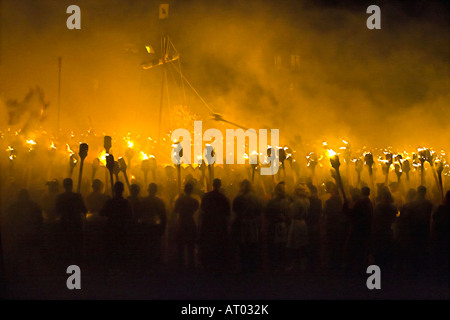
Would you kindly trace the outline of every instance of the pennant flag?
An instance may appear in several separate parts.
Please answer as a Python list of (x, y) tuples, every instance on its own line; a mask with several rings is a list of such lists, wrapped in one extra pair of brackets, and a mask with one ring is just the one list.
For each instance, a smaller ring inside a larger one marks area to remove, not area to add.
[(159, 19), (166, 19), (168, 18), (169, 10), (169, 4), (160, 4), (159, 11)]

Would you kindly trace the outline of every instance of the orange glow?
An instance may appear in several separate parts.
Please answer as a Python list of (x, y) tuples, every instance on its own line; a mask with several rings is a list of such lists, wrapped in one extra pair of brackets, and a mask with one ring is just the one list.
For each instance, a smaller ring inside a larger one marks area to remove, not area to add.
[(327, 149), (327, 156), (330, 158), (334, 157), (336, 154), (336, 152), (331, 149)]
[(102, 166), (106, 166), (106, 156), (107, 154), (105, 150), (102, 150), (102, 151), (99, 157), (98, 158), (100, 162), (101, 167)]

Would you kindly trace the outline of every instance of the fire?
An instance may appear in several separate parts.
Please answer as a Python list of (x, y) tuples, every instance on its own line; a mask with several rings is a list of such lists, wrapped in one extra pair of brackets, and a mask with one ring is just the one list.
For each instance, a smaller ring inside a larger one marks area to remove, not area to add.
[(27, 142), (28, 145), (36, 145), (36, 142), (34, 140), (30, 139), (28, 139)]
[(128, 148), (132, 148), (134, 145), (134, 143), (132, 141), (128, 140), (127, 142)]
[(9, 147), (5, 150), (8, 151), (10, 152), (10, 154), (8, 158), (11, 160), (9, 161), (13, 161), (16, 157), (16, 153), (15, 155), (14, 150), (11, 146), (7, 146)]
[(52, 149), (56, 149), (54, 142), (52, 140), (51, 145), (50, 149), (51, 148)]
[(102, 151), (99, 157), (98, 158), (100, 162), (101, 167), (102, 166), (106, 166), (106, 156), (107, 154), (105, 150), (102, 150)]
[(70, 155), (75, 154), (71, 149), (69, 145), (69, 144), (66, 143), (67, 148), (67, 152), (68, 151)]
[(141, 152), (142, 160), (148, 160), (149, 158), (149, 156), (145, 153), (142, 151)]
[(337, 153), (331, 149), (327, 149), (327, 154), (329, 158), (330, 158), (334, 157)]

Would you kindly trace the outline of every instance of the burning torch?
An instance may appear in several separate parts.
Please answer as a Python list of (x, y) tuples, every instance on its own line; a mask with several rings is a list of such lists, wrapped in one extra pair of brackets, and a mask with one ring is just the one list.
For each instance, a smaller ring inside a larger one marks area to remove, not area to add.
[(78, 156), (76, 154), (72, 153), (70, 156), (69, 160), (70, 176), (71, 177), (72, 177), (75, 166), (76, 167), (78, 160)]
[(441, 196), (442, 200), (444, 200), (443, 187), (442, 177), (442, 173), (444, 168), (443, 164), (441, 160), (436, 160), (435, 165), (436, 163), (436, 172), (437, 172)]
[(48, 151), (49, 163), (48, 173), (47, 177), (49, 181), (50, 180), (52, 176), (52, 171), (54, 160), (56, 156), (56, 148), (53, 142), (52, 142), (51, 146)]
[(398, 182), (400, 183), (401, 176), (403, 172), (402, 169), (402, 155), (398, 154), (394, 157), (395, 164), (394, 165), (394, 170), (397, 176)]
[(213, 147), (211, 145), (207, 144), (205, 148), (205, 156), (208, 168), (210, 181), (208, 187), (211, 187), (214, 179), (214, 169), (215, 155), (215, 151)]
[(110, 152), (110, 150), (112, 146), (112, 140), (111, 136), (104, 136), (104, 148), (107, 154), (111, 153)]
[(119, 157), (118, 160), (119, 170), (124, 173), (123, 174), (125, 178), (126, 183), (129, 190), (130, 190), (130, 185), (126, 170), (127, 170), (127, 165), (125, 161), (122, 157)]
[(109, 171), (110, 175), (110, 179), (112, 196), (114, 196), (114, 179), (113, 177), (115, 165), (114, 156), (111, 154), (106, 154), (106, 166)]
[[(285, 166), (284, 164), (287, 157), (286, 156), (286, 152), (284, 148), (279, 148), (278, 152), (279, 158), (280, 163), (283, 170), (284, 176), (285, 178), (286, 176)], [(279, 173), (280, 175), (280, 172)]]
[(429, 162), (431, 166), (433, 166), (432, 162), (433, 158), (433, 156), (429, 149), (425, 148), (422, 148), (418, 150), (419, 152), (419, 158), (421, 166), (421, 185), (424, 185), (425, 183), (425, 177), (424, 166), (425, 162)]
[(373, 166), (374, 162), (372, 153), (369, 152), (369, 153), (364, 154), (364, 156), (365, 164), (367, 165), (370, 179), (371, 181), (372, 187), (374, 187), (373, 169)]
[(402, 171), (405, 172), (406, 176), (406, 179), (409, 183), (409, 173), (411, 169), (409, 160), (407, 159), (402, 162)]
[(178, 193), (180, 196), (181, 192), (181, 159), (183, 156), (183, 149), (180, 142), (179, 142), (172, 144), (173, 149), (172, 156), (172, 160), (174, 164), (177, 169), (177, 183)]
[(336, 181), (341, 191), (345, 202), (346, 200), (346, 198), (339, 169), (340, 165), (339, 157), (333, 150), (329, 149), (328, 151), (332, 168), (335, 169), (336, 176), (335, 176), (337, 181)]
[(79, 149), (80, 165), (80, 169), (79, 173), (78, 182), (77, 193), (80, 193), (81, 189), (82, 176), (84, 161), (88, 154), (88, 144), (84, 143), (81, 143)]
[(118, 161), (114, 161), (114, 165), (113, 172), (116, 179), (116, 182), (119, 181), (120, 166), (119, 165)]
[(357, 185), (360, 186), (361, 182), (361, 173), (363, 169), (363, 161), (360, 159), (356, 159), (355, 162), (355, 170), (357, 173)]
[(144, 173), (144, 183), (146, 187), (148, 184), (148, 173), (150, 169), (150, 162), (147, 155), (143, 152), (140, 153), (143, 155), (143, 159), (141, 163), (141, 169)]
[(15, 160), (17, 156), (17, 152), (13, 147), (9, 146), (7, 146), (9, 147), (5, 150), (9, 152), (9, 156), (8, 157), (10, 161), (10, 172), (12, 175), (14, 164), (14, 160)]
[(255, 173), (258, 167), (259, 159), (257, 151), (253, 151), (250, 156), (249, 159), (250, 164), (252, 169), (252, 184), (254, 181)]
[(130, 141), (128, 141), (128, 146), (126, 150), (125, 151), (125, 156), (127, 160), (128, 166), (130, 167), (130, 171), (132, 166), (131, 164), (131, 161), (134, 156), (135, 153), (133, 148), (133, 143)]
[(318, 162), (318, 160), (317, 156), (314, 152), (310, 152), (306, 157), (307, 161), (307, 167), (311, 168), (312, 173), (313, 178), (315, 175), (315, 168)]
[(393, 160), (392, 157), (392, 153), (385, 153), (385, 159), (387, 160), (382, 161), (382, 170), (385, 175), (385, 184), (387, 187), (389, 180), (389, 173), (391, 165)]
[[(112, 140), (111, 136), (104, 136), (104, 142), (105, 156), (105, 160), (107, 160), (107, 156), (109, 155), (111, 147), (112, 147)], [(106, 188), (106, 187), (108, 179), (108, 173), (105, 169), (105, 190)], [(111, 190), (113, 190), (113, 185), (111, 185)], [(106, 166), (106, 167), (109, 171), (108, 166)]]

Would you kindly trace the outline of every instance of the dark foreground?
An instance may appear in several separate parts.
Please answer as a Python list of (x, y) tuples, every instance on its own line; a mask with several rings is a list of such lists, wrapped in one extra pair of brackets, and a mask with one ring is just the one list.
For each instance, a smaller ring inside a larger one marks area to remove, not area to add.
[(165, 270), (143, 271), (109, 271), (106, 275), (92, 274), (82, 269), (80, 290), (69, 290), (66, 286), (66, 281), (69, 275), (64, 272), (38, 277), (23, 278), (7, 285), (6, 299), (65, 299), (118, 299), (123, 300), (134, 299), (157, 300), (302, 300), (355, 299), (359, 300), (380, 299), (397, 299), (446, 300), (450, 298), (448, 280), (436, 275), (413, 276), (386, 274), (381, 274), (381, 289), (369, 290), (366, 286), (366, 281), (369, 275), (355, 276), (345, 276), (329, 272), (285, 274), (267, 274), (263, 273), (246, 275), (238, 274), (210, 274), (198, 272), (185, 272)]

